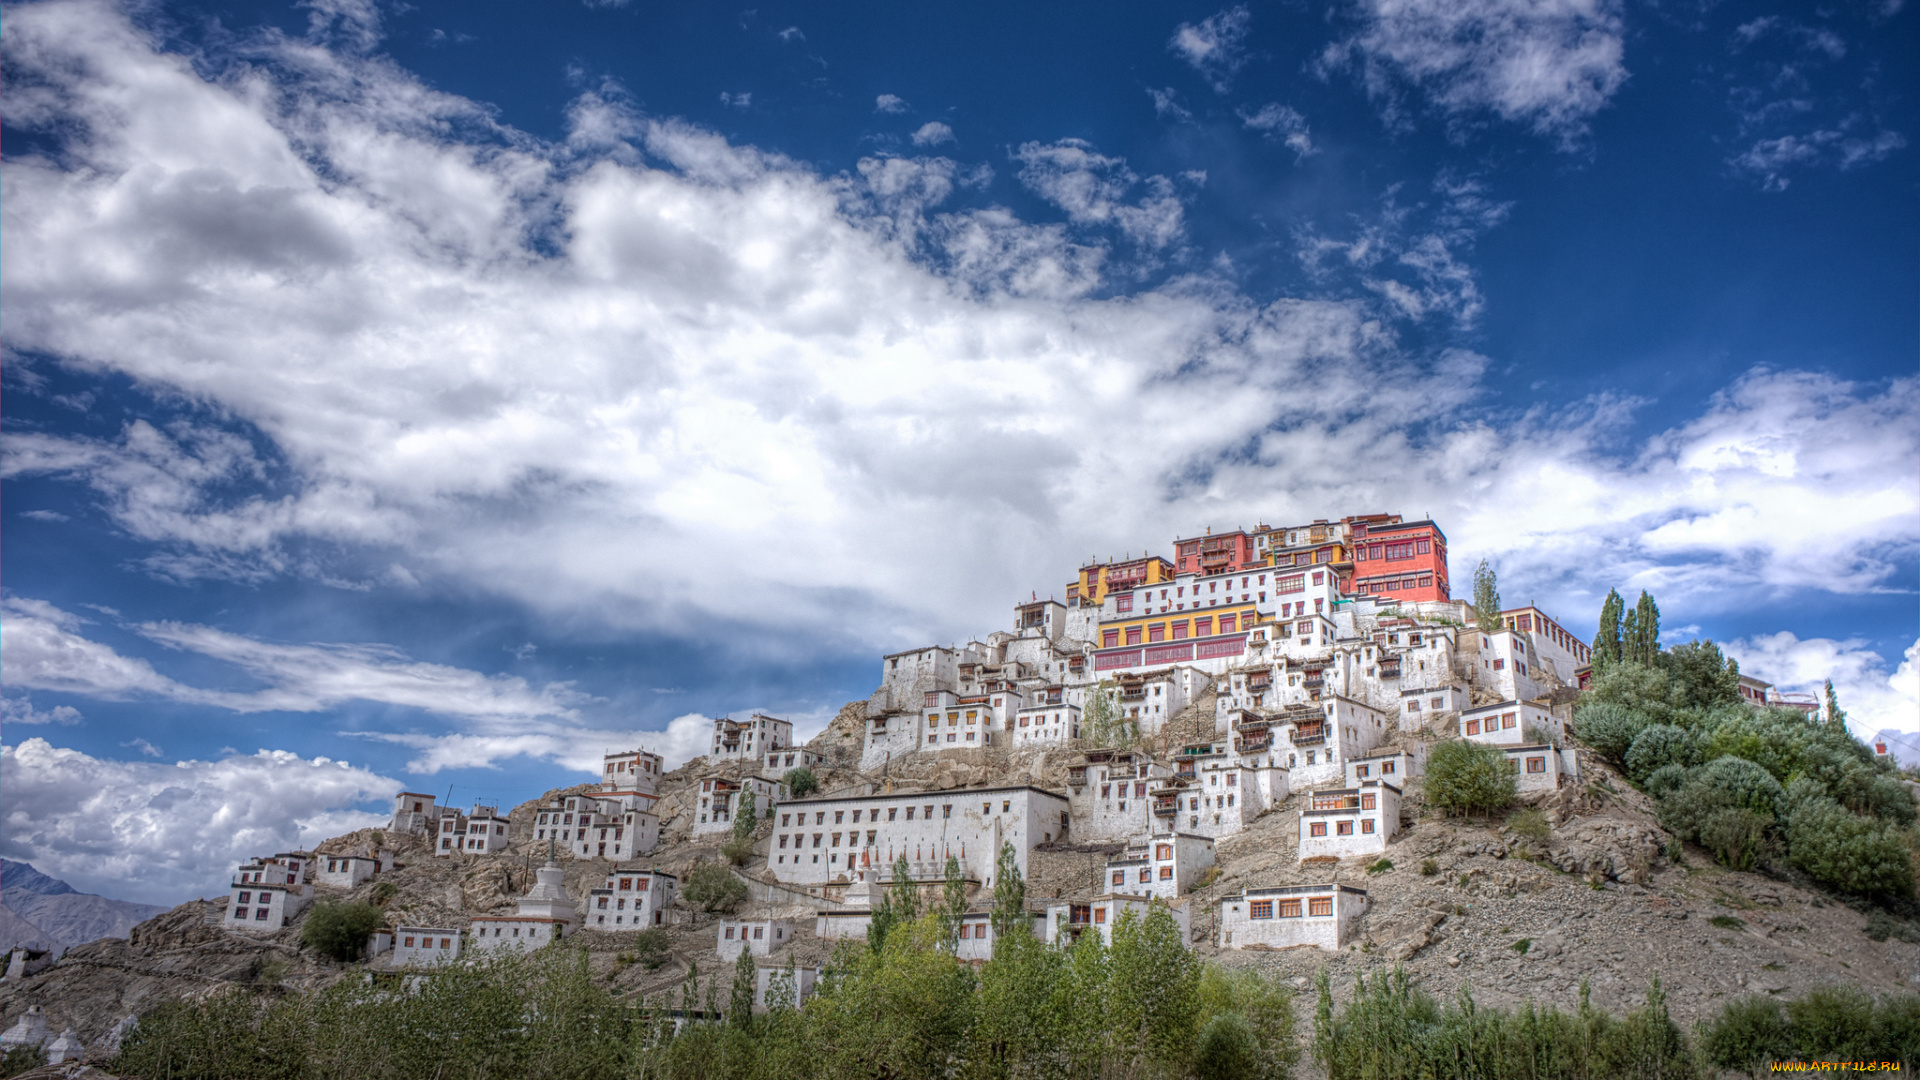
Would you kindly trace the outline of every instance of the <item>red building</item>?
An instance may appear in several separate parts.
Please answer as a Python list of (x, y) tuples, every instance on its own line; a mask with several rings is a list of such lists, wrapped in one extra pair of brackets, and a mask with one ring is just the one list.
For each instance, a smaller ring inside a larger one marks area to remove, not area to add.
[(1444, 534), (1432, 521), (1373, 523), (1357, 520), (1352, 523), (1353, 569), (1353, 589), (1355, 593), (1409, 601), (1443, 601), (1451, 598)]
[(1202, 574), (1233, 573), (1249, 567), (1264, 566), (1264, 556), (1256, 559), (1254, 535), (1245, 529), (1219, 534), (1207, 534), (1202, 537), (1176, 540), (1176, 572), (1180, 574)]

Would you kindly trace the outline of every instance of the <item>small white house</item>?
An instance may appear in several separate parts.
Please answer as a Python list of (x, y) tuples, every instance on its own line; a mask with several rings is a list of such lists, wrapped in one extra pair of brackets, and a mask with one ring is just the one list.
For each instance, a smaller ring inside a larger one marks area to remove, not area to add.
[(1339, 950), (1353, 937), (1367, 904), (1366, 892), (1348, 885), (1327, 884), (1251, 889), (1239, 895), (1223, 898), (1219, 903), (1216, 944), (1221, 948), (1244, 949), (1251, 947), (1281, 949), (1308, 945), (1328, 950)]
[(396, 833), (425, 836), (437, 831), (439, 814), (435, 795), (403, 791), (395, 796), (394, 812), (389, 829)]
[(790, 722), (761, 714), (755, 714), (750, 720), (738, 721), (723, 717), (715, 720), (710, 757), (721, 760), (742, 758), (757, 760), (767, 753), (793, 744), (793, 726)]
[(801, 768), (812, 770), (820, 768), (824, 759), (822, 755), (802, 747), (787, 747), (766, 753), (761, 775), (770, 780), (781, 780), (790, 769)]
[(833, 940), (851, 938), (866, 938), (872, 919), (871, 907), (849, 907), (848, 908), (824, 909), (816, 911), (815, 936), (824, 940)]
[(1016, 713), (1012, 744), (1017, 749), (1060, 744), (1080, 738), (1082, 713), (1078, 706), (1060, 703), (1027, 706)]
[(395, 943), (394, 935), (391, 929), (384, 927), (371, 933), (363, 952), (363, 958), (370, 961), (381, 955), (392, 951)]
[(758, 919), (724, 920), (718, 926), (716, 936), (716, 950), (722, 960), (735, 960), (744, 948), (756, 957), (766, 957), (792, 939), (793, 932), (791, 920), (785, 919), (762, 918)]
[(556, 845), (573, 857), (620, 859), (643, 855), (658, 846), (659, 820), (653, 809), (658, 797), (638, 790), (569, 796), (556, 803), (538, 807), (535, 816), (535, 839)]
[(602, 790), (608, 792), (635, 792), (650, 795), (655, 793), (658, 780), (664, 773), (663, 760), (659, 754), (637, 749), (628, 751), (608, 752), (603, 757), (603, 771)]
[(1308, 805), (1299, 814), (1298, 858), (1302, 861), (1314, 858), (1340, 858), (1379, 854), (1399, 831), (1401, 792), (1399, 787), (1377, 779), (1350, 788), (1319, 791), (1309, 796)]
[(1122, 854), (1108, 860), (1106, 870), (1110, 892), (1157, 897), (1170, 901), (1185, 895), (1208, 868), (1215, 864), (1214, 841), (1209, 837), (1179, 832), (1166, 832), (1130, 842)]
[(316, 883), (333, 887), (351, 889), (370, 879), (382, 870), (391, 869), (392, 863), (390, 854), (383, 852), (376, 856), (362, 855), (358, 856), (338, 855), (315, 856), (314, 861)]
[(1473, 741), (1505, 746), (1515, 746), (1538, 742), (1528, 732), (1543, 733), (1556, 743), (1564, 739), (1563, 723), (1543, 706), (1535, 702), (1511, 700), (1462, 712), (1458, 729), (1460, 736)]
[(221, 923), (223, 929), (257, 932), (273, 932), (281, 929), (312, 901), (312, 887), (305, 882), (312, 860), (303, 854), (289, 852), (238, 866), (230, 886), (229, 901)]
[(1521, 745), (1501, 748), (1516, 776), (1519, 792), (1554, 791), (1560, 786), (1563, 773), (1563, 753), (1548, 745)]
[(1152, 903), (1158, 902), (1169, 911), (1180, 929), (1180, 939), (1183, 944), (1187, 941), (1189, 930), (1189, 912), (1186, 900), (1166, 902), (1143, 896), (1109, 893), (1082, 900), (1057, 900), (1047, 904), (1044, 934), (1047, 943), (1077, 940), (1080, 935), (1089, 931), (1098, 933), (1106, 944), (1111, 945), (1113, 929), (1123, 915), (1130, 911), (1139, 919), (1146, 919)]
[(1403, 788), (1408, 780), (1420, 776), (1424, 771), (1424, 752), (1414, 754), (1404, 750), (1379, 752), (1348, 760), (1345, 764), (1345, 785), (1351, 788), (1369, 780), (1382, 780)]
[(653, 869), (617, 868), (608, 874), (603, 887), (590, 890), (585, 922), (591, 929), (613, 931), (637, 930), (666, 924), (666, 911), (677, 896), (678, 880), (674, 875)]
[[(777, 981), (789, 982), (789, 973), (785, 965), (769, 965), (756, 965), (754, 1008), (758, 1012), (767, 1012)], [(788, 1007), (798, 1008), (815, 993), (820, 968), (812, 966), (795, 966), (791, 972), (789, 985), (782, 988), (788, 999)]]
[(395, 928), (392, 965), (396, 967), (432, 967), (456, 962), (461, 954), (462, 936), (458, 929), (401, 926)]
[(506, 848), (509, 838), (509, 819), (498, 812), (497, 807), (476, 805), (471, 814), (464, 814), (452, 808), (442, 808), (439, 827), (439, 841), (435, 849), (435, 856), (450, 856), (456, 853), (479, 855), (498, 853)]
[(779, 781), (750, 776), (737, 779), (719, 777), (702, 779), (694, 810), (693, 836), (730, 832), (735, 817), (744, 805), (746, 796), (752, 794), (757, 820), (766, 821), (778, 805), (787, 799), (785, 784)]
[[(983, 963), (992, 958), (997, 941), (992, 923), (992, 911), (975, 911), (964, 914), (957, 931), (956, 957), (963, 961)], [(1046, 918), (1045, 911), (1028, 911), (1022, 923), (1025, 930), (1037, 938), (1043, 937)]]
[(1470, 696), (1465, 685), (1450, 684), (1436, 687), (1403, 689), (1401, 693), (1401, 709), (1399, 724), (1401, 730), (1417, 730), (1437, 716), (1465, 711), (1471, 707)]

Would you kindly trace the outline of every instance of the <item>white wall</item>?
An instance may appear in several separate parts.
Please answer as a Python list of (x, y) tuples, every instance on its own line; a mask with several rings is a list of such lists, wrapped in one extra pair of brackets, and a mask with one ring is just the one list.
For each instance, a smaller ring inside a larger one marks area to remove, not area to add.
[[(1223, 948), (1243, 949), (1255, 944), (1280, 949), (1306, 944), (1331, 951), (1341, 949), (1353, 938), (1368, 901), (1365, 892), (1351, 887), (1328, 884), (1253, 890), (1221, 900), (1216, 926), (1216, 944)], [(1312, 916), (1312, 900), (1330, 901), (1331, 914)], [(1270, 917), (1252, 918), (1255, 903), (1272, 904)], [(1301, 912), (1298, 916), (1282, 916), (1283, 903), (1297, 900)]]
[(1012, 842), (1021, 872), (1025, 875), (1027, 854), (1034, 845), (1062, 837), (1061, 815), (1070, 812), (1067, 800), (1038, 788), (1014, 787), (796, 800), (783, 804), (774, 816), (775, 830), (768, 846), (766, 869), (781, 881), (796, 884), (824, 884), (840, 879), (851, 880), (863, 867), (883, 872), (901, 855), (930, 869), (927, 873), (915, 868), (915, 876), (938, 877), (949, 854), (959, 858), (967, 875), (990, 889), (1001, 843)]
[(401, 926), (395, 929), (392, 965), (398, 967), (436, 966), (453, 962), (459, 958), (462, 946), (462, 936), (459, 930), (450, 928), (426, 928)]
[(745, 920), (723, 920), (716, 929), (716, 950), (723, 961), (734, 961), (743, 948), (760, 957), (767, 956), (790, 941), (793, 935), (791, 919), (749, 919)]

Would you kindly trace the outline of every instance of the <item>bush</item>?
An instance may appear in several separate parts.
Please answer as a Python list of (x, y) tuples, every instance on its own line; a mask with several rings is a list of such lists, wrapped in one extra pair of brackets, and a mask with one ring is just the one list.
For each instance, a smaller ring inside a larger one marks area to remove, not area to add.
[(9, 1048), (0, 1053), (0, 1077), (12, 1077), (36, 1068), (42, 1064), (42, 1050), (39, 1046), (22, 1045)]
[(749, 837), (734, 836), (721, 846), (721, 853), (733, 866), (744, 866), (754, 858), (754, 841)]
[(1788, 1056), (1788, 1024), (1779, 1001), (1768, 998), (1743, 998), (1728, 1003), (1719, 1016), (1701, 1028), (1700, 1053), (1711, 1064), (1721, 1069), (1756, 1073), (1769, 1061), (1780, 1060)]
[(1678, 764), (1668, 764), (1657, 769), (1643, 780), (1643, 787), (1648, 795), (1656, 799), (1664, 799), (1683, 787), (1689, 773), (1686, 767)]
[(1194, 1073), (1201, 1080), (1235, 1080), (1254, 1075), (1261, 1066), (1258, 1046), (1252, 1029), (1238, 1013), (1221, 1013), (1213, 1016), (1201, 1031), (1196, 1049)]
[(1746, 870), (1754, 865), (1775, 822), (1778, 808), (1786, 802), (1786, 794), (1775, 779), (1757, 764), (1741, 758), (1723, 757), (1688, 773), (1685, 783), (1659, 802), (1661, 824), (1679, 837), (1707, 846), (1722, 864)]
[(1907, 845), (1887, 826), (1853, 815), (1831, 799), (1815, 798), (1803, 802), (1793, 813), (1786, 826), (1790, 861), (1816, 879), (1852, 895), (1912, 899), (1914, 892), (1913, 867)]
[(371, 935), (385, 924), (382, 910), (372, 904), (320, 902), (306, 915), (301, 931), (301, 939), (304, 945), (322, 955), (338, 961), (347, 962), (361, 958)]
[(650, 927), (635, 934), (632, 961), (640, 964), (650, 970), (656, 970), (671, 958), (671, 941), (668, 933), (664, 928)]
[(1670, 724), (1654, 724), (1643, 729), (1634, 738), (1624, 756), (1624, 764), (1629, 777), (1637, 782), (1644, 782), (1653, 772), (1670, 765), (1686, 766), (1692, 764), (1693, 740), (1686, 730)]
[(1756, 811), (1743, 808), (1724, 808), (1710, 813), (1701, 824), (1698, 842), (1713, 853), (1718, 864), (1737, 870), (1751, 870), (1766, 847), (1773, 819)]
[(1503, 753), (1495, 747), (1461, 740), (1442, 742), (1433, 748), (1427, 764), (1424, 791), (1429, 803), (1450, 814), (1490, 814), (1505, 808), (1513, 801), (1517, 791), (1517, 780)]
[(792, 798), (802, 798), (819, 790), (819, 783), (813, 771), (806, 767), (799, 767), (788, 770), (783, 776), (783, 781), (787, 786)]
[(1580, 706), (1575, 715), (1575, 735), (1590, 748), (1616, 760), (1622, 760), (1634, 738), (1652, 722), (1646, 715), (1619, 703), (1591, 701)]
[(1886, 941), (1891, 937), (1907, 943), (1920, 944), (1920, 933), (1910, 923), (1894, 918), (1884, 911), (1874, 909), (1868, 916), (1864, 932), (1869, 939), (1876, 941)]
[(376, 905), (384, 907), (397, 893), (397, 888), (391, 881), (380, 881), (375, 884), (371, 893), (371, 901)]
[(707, 912), (730, 912), (748, 897), (747, 883), (739, 879), (723, 862), (702, 862), (692, 871), (682, 892), (683, 898)]
[(1543, 812), (1535, 808), (1528, 808), (1517, 811), (1508, 817), (1506, 824), (1515, 834), (1536, 842), (1545, 843), (1551, 836), (1551, 825)]
[(1366, 872), (1370, 875), (1375, 875), (1390, 871), (1395, 867), (1390, 859), (1382, 858), (1371, 864), (1366, 868)]
[(1419, 869), (1419, 873), (1423, 876), (1431, 877), (1437, 875), (1439, 871), (1437, 861), (1431, 858), (1426, 858), (1421, 863)]

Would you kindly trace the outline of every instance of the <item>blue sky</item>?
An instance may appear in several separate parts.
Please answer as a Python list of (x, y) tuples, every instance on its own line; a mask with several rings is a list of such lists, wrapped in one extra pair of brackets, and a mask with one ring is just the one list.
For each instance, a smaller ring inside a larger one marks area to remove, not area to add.
[(1920, 726), (1920, 430), (1914, 14), (1897, 1), (1846, 6), (1429, 0), (1321, 5), (814, 5), (321, 3), (6, 6), (0, 271), (4, 725), (0, 852), (87, 887), (161, 902), (216, 888), (235, 859), (369, 823), (399, 786), (511, 803), (586, 777), (603, 749), (644, 743), (680, 761), (699, 749), (710, 716), (764, 708), (813, 728), (873, 688), (880, 653), (988, 633), (1030, 592), (1057, 592), (1085, 557), (1165, 549), (1176, 533), (1387, 510), (1441, 521), (1461, 584), (1482, 556), (1498, 567), (1508, 600), (1534, 600), (1584, 634), (1607, 587), (1655, 592), (1673, 638), (1711, 635), (1759, 675), (1802, 689), (1831, 674), (1861, 729)]

